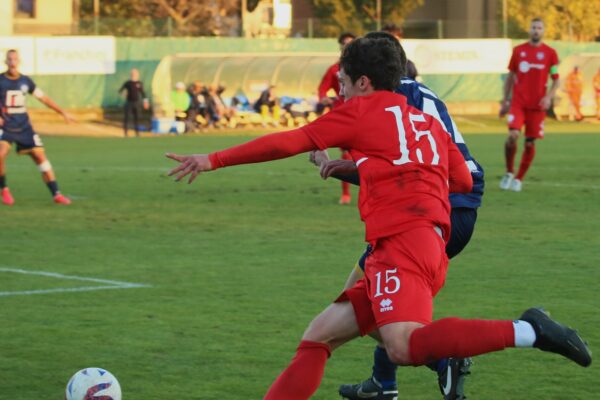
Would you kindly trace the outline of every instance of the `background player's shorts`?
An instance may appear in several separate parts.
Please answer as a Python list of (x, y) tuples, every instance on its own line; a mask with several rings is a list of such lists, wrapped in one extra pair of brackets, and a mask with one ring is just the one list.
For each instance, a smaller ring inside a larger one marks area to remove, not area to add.
[[(445, 250), (448, 258), (450, 259), (459, 254), (466, 246), (469, 242), (472, 236), (477, 217), (477, 209), (462, 207), (456, 207), (451, 209), (451, 230), (450, 237)], [(358, 261), (357, 264), (364, 273), (366, 260), (371, 252), (372, 247), (368, 244), (365, 251)]]
[(477, 218), (477, 209), (462, 207), (451, 208), (451, 229), (450, 238), (446, 245), (445, 251), (448, 258), (451, 259), (461, 252), (469, 242), (472, 236)]
[(542, 110), (525, 109), (518, 104), (513, 103), (507, 116), (508, 125), (509, 129), (520, 130), (525, 124), (525, 138), (544, 139), (544, 120), (546, 115), (546, 111)]
[(352, 303), (361, 334), (365, 335), (384, 325), (395, 322), (418, 322), (426, 325), (431, 322), (433, 309), (432, 304), (434, 296), (444, 285), (448, 261), (445, 252), (445, 242), (432, 226), (414, 229), (400, 234), (378, 240), (374, 249), (366, 260), (365, 277), (360, 280), (351, 288), (346, 290), (337, 298), (336, 302), (348, 301)]
[(32, 128), (27, 128), (19, 132), (9, 132), (5, 130), (4, 131), (0, 130), (0, 141), (6, 141), (12, 144), (16, 143), (16, 151), (19, 153), (24, 153), (35, 148), (43, 148), (43, 144), (39, 136), (34, 132)]

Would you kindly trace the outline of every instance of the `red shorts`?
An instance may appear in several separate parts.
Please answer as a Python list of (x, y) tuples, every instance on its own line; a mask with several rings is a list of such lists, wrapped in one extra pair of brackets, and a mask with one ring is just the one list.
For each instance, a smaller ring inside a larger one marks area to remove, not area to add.
[(384, 325), (396, 322), (418, 322), (426, 325), (432, 321), (433, 299), (445, 282), (448, 261), (445, 251), (445, 242), (432, 226), (414, 229), (400, 234), (378, 240), (373, 251), (366, 260), (365, 277), (361, 279), (351, 288), (346, 290), (337, 298), (336, 302), (350, 301), (352, 303), (361, 334), (365, 335)]
[(509, 114), (507, 116), (508, 125), (509, 129), (519, 130), (519, 132), (525, 123), (525, 138), (544, 139), (544, 121), (546, 114), (544, 110), (524, 109), (521, 105), (513, 103), (510, 108)]

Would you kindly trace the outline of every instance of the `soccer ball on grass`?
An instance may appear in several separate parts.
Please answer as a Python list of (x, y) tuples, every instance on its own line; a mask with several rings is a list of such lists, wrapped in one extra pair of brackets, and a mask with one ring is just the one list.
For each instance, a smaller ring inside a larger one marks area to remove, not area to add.
[(109, 371), (99, 368), (92, 367), (80, 370), (72, 376), (67, 385), (65, 392), (65, 400), (121, 400), (121, 389), (119, 383), (115, 377)]

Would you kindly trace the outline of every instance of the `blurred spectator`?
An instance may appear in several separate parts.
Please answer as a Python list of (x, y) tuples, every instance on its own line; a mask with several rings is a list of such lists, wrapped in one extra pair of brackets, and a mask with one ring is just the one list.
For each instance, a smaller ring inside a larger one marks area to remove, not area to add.
[(276, 126), (279, 125), (281, 117), (281, 108), (275, 95), (275, 85), (269, 85), (260, 95), (258, 99), (254, 105), (254, 110), (259, 113), (260, 113), (263, 121), (264, 126), (268, 121), (272, 121)]
[(187, 112), (186, 124), (189, 130), (196, 131), (199, 127), (207, 124), (207, 114), (206, 89), (200, 81), (196, 80), (188, 89), (188, 93), (190, 97), (190, 106)]
[(262, 91), (258, 99), (254, 105), (254, 110), (260, 113), (263, 106), (268, 107), (270, 111), (275, 105), (276, 101), (274, 93), (275, 85), (270, 85), (263, 91)]
[(226, 105), (221, 96), (225, 89), (223, 85), (218, 86), (214, 85), (210, 85), (205, 96), (206, 98), (209, 121), (210, 126), (219, 127), (224, 124), (230, 123), (230, 125), (235, 125), (234, 117), (236, 112), (235, 109)]
[(597, 113), (597, 119), (600, 120), (600, 67), (593, 79), (593, 85), (595, 92), (596, 107)]
[(581, 121), (583, 118), (580, 108), (583, 86), (583, 78), (578, 66), (575, 66), (571, 72), (567, 75), (566, 80), (566, 91), (569, 97), (570, 103), (574, 107), (575, 111), (575, 117), (576, 121)]
[[(174, 112), (176, 121), (182, 122), (184, 127), (187, 116), (187, 112), (190, 107), (191, 101), (190, 96), (186, 90), (185, 84), (182, 82), (177, 82), (175, 86), (175, 90), (171, 94), (171, 98), (174, 109)], [(179, 128), (176, 130), (181, 133), (185, 132), (185, 128), (181, 129)]]
[(135, 68), (130, 71), (130, 79), (123, 84), (119, 90), (119, 94), (126, 90), (126, 99), (124, 107), (124, 118), (123, 122), (124, 136), (128, 137), (128, 129), (129, 115), (131, 114), (133, 118), (134, 128), (137, 137), (139, 137), (139, 117), (141, 106), (146, 110), (149, 108), (149, 103), (143, 88), (143, 84), (139, 79), (139, 71)]

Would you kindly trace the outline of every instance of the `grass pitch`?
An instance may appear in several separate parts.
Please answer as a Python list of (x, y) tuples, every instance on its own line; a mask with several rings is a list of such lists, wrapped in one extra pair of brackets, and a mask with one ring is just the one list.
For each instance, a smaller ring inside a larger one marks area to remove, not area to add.
[[(192, 185), (174, 183), (164, 175), (172, 164), (162, 156), (166, 152), (211, 151), (244, 141), (249, 138), (196, 136), (123, 139), (47, 137), (45, 143), (63, 191), (75, 200), (71, 207), (55, 206), (29, 158), (9, 156), (7, 178), (16, 200), (15, 207), (0, 207), (0, 267), (145, 285), (149, 287), (80, 291), (76, 288), (111, 284), (75, 280), (61, 276), (27, 275), (6, 270), (0, 273), (0, 293), (55, 289), (55, 293), (0, 296), (0, 400), (60, 399), (69, 376), (81, 368), (98, 365), (117, 375), (126, 399), (259, 399), (290, 359), (305, 327), (338, 293), (363, 246), (363, 231), (356, 208), (338, 206), (339, 183), (321, 180), (304, 155), (267, 164), (236, 167), (203, 175)], [(600, 233), (600, 135), (550, 133), (538, 146), (537, 155), (521, 193), (502, 192), (496, 187), (503, 170), (503, 134), (466, 135), (470, 149), (486, 170), (487, 188), (474, 237), (466, 250), (451, 263), (446, 286), (436, 299), (435, 317), (517, 318), (526, 307), (544, 305), (558, 319), (577, 328), (595, 351), (600, 343), (599, 285)], [(600, 391), (600, 376), (596, 364), (585, 370), (559, 357), (534, 350), (509, 350), (476, 358), (467, 389), (470, 399), (593, 399)], [(370, 375), (373, 341), (361, 338), (336, 352), (328, 364), (324, 380), (314, 399), (336, 399), (338, 384), (360, 381)], [(440, 399), (434, 374), (425, 368), (399, 369), (400, 399)], [(571, 132), (575, 124), (549, 124), (549, 132)], [(465, 130), (488, 131), (475, 125), (469, 128)]]

